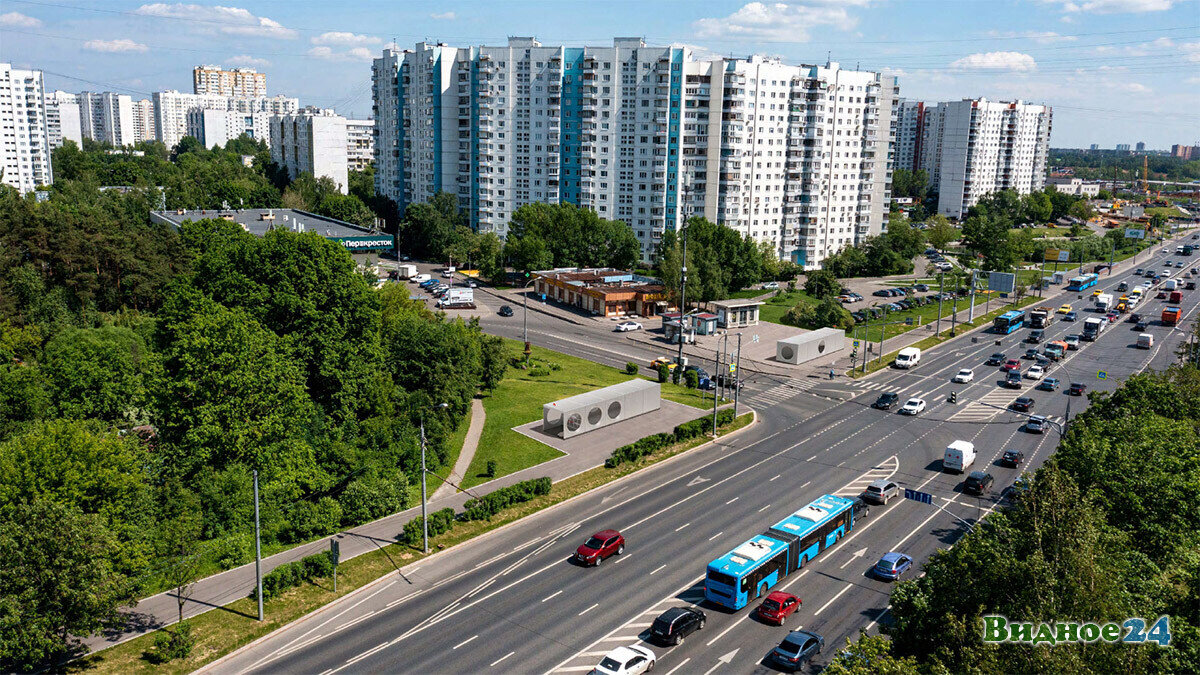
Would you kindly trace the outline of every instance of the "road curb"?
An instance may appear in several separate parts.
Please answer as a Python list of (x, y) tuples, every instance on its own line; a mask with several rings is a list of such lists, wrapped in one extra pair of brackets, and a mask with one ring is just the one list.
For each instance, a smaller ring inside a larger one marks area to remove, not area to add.
[[(303, 621), (323, 614), (339, 605), (343, 602), (367, 592), (383, 582), (392, 580), (392, 573), (387, 573), (343, 596), (335, 599), (287, 623), (219, 658), (198, 668), (195, 673), (215, 672), (225, 663), (244, 651), (252, 648)], [(532, 513), (525, 517), (546, 513), (586, 496), (597, 490), (614, 486), (639, 475), (642, 471), (668, 465), (673, 461), (697, 450), (709, 447), (717, 442), (742, 433), (756, 426), (760, 420), (757, 410), (748, 406), (747, 409), (753, 416), (749, 424), (725, 435), (676, 454), (653, 464), (559, 502), (541, 510)], [(492, 535), (500, 533), (511, 527), (521, 523), (526, 518), (518, 518), (500, 527), (460, 543), (459, 545), (478, 542)], [(456, 546), (451, 546), (411, 564), (426, 564), (445, 554), (455, 550)], [(587, 469), (560, 479), (565, 480), (591, 469)]]

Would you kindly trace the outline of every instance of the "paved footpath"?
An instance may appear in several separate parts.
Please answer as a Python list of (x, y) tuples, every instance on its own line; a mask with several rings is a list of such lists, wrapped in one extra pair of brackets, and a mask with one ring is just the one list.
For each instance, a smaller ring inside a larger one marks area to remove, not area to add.
[(459, 490), (454, 486), (462, 484), (472, 461), (486, 420), (486, 413), (481, 398), (477, 397), (472, 400), (470, 423), (464, 439), (463, 446), (452, 470), (448, 477), (450, 482), (443, 482), (431, 495), (430, 500), (434, 501), (454, 494)]

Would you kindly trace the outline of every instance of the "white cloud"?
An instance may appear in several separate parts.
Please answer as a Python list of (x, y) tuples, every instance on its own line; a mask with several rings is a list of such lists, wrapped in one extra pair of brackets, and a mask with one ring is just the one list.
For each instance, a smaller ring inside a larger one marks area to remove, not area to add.
[(1169, 10), (1178, 0), (1042, 0), (1051, 4), (1060, 5), (1063, 12), (1074, 13), (1089, 13), (1102, 14), (1125, 13), (1139, 13)]
[(1194, 42), (1190, 43), (1184, 43), (1180, 45), (1186, 59), (1191, 62), (1200, 62), (1200, 42)]
[(0, 25), (31, 28), (41, 26), (42, 22), (38, 19), (18, 12), (13, 11), (8, 13), (0, 14)]
[(803, 0), (795, 3), (772, 3), (752, 2), (745, 5), (727, 17), (701, 19), (692, 24), (699, 38), (721, 37), (754, 40), (774, 40), (788, 42), (804, 42), (810, 38), (809, 30), (820, 27), (829, 26), (844, 30), (853, 29), (857, 23), (857, 17), (851, 16), (846, 7), (864, 7), (873, 0)]
[(272, 65), (272, 61), (265, 59), (243, 54), (234, 56), (225, 60), (229, 63), (233, 65), (251, 67), (267, 67)]
[(903, 77), (908, 76), (908, 72), (901, 68), (895, 68), (885, 67), (881, 69), (881, 74), (886, 76), (897, 77)]
[(990, 70), (1031, 71), (1036, 69), (1036, 63), (1032, 56), (1020, 52), (1006, 51), (996, 51), (998, 52), (977, 53), (958, 59), (949, 65), (953, 68), (964, 70)]
[(357, 61), (370, 62), (374, 57), (372, 51), (365, 47), (358, 47), (352, 48), (343, 52), (334, 50), (327, 46), (317, 46), (308, 50), (307, 54), (311, 57), (319, 59), (337, 62), (352, 61)]
[(243, 8), (221, 6), (217, 5), (209, 6), (179, 3), (154, 3), (140, 6), (133, 12), (142, 15), (186, 20), (197, 23), (196, 28), (232, 35), (295, 39), (298, 33), (269, 18), (257, 16)]
[(376, 37), (348, 32), (326, 32), (311, 39), (312, 44), (319, 45), (349, 46), (360, 47), (368, 45), (375, 45), (380, 43), (381, 39)]
[(143, 53), (148, 51), (148, 47), (129, 39), (117, 39), (113, 40), (91, 40), (84, 43), (82, 48), (92, 51), (108, 53)]
[(429, 15), (431, 19), (440, 20), (454, 20), (457, 18), (455, 12), (451, 11), (448, 11), (443, 13), (434, 13)]

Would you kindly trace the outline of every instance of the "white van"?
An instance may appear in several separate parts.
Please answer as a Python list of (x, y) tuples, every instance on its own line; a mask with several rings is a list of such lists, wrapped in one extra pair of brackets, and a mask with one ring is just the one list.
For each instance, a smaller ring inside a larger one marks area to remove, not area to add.
[(1151, 349), (1154, 343), (1153, 334), (1143, 333), (1138, 335), (1137, 346), (1140, 349)]
[(421, 273), (409, 277), (409, 281), (416, 284), (422, 283), (431, 279), (430, 274)]
[(1175, 279), (1167, 279), (1164, 284), (1164, 290), (1169, 291), (1173, 291), (1179, 289), (1179, 281)]
[(945, 451), (942, 468), (944, 472), (952, 472), (963, 473), (972, 465), (976, 458), (976, 454), (973, 443), (961, 440), (955, 440), (949, 444)]
[(914, 347), (909, 347), (899, 351), (894, 363), (897, 368), (906, 369), (913, 367), (920, 361), (921, 353), (921, 349)]

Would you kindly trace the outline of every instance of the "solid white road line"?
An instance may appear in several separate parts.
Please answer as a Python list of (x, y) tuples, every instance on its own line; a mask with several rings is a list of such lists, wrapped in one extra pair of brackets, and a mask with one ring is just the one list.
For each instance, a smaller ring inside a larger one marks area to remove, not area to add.
[(494, 667), (501, 662), (515, 654), (515, 651), (510, 651), (509, 653), (493, 662), (488, 667)]
[(732, 623), (724, 630), (706, 644), (706, 646), (711, 646), (719, 640), (741, 622), (750, 618), (751, 614), (748, 613), (747, 615), (742, 617), (741, 620)]
[(541, 600), (542, 604), (543, 603), (563, 593), (563, 589), (561, 589)]
[(723, 531), (715, 534), (707, 540), (711, 541), (715, 539), (723, 534)]
[(814, 616), (818, 615), (835, 601), (842, 595), (852, 588), (854, 584), (846, 584), (848, 585), (844, 588), (818, 609), (814, 612)]
[(452, 650), (456, 650), (461, 647), (465, 645), (478, 638), (480, 636), (477, 634), (453, 647)]
[(666, 567), (665, 563), (648, 574), (653, 575), (659, 571), (660, 571)]
[(690, 525), (690, 522), (683, 525), (682, 525), (673, 531), (678, 532), (684, 529)]
[(347, 661), (345, 665), (351, 665), (369, 657), (370, 656), (386, 647), (390, 643), (384, 642), (369, 650)]

